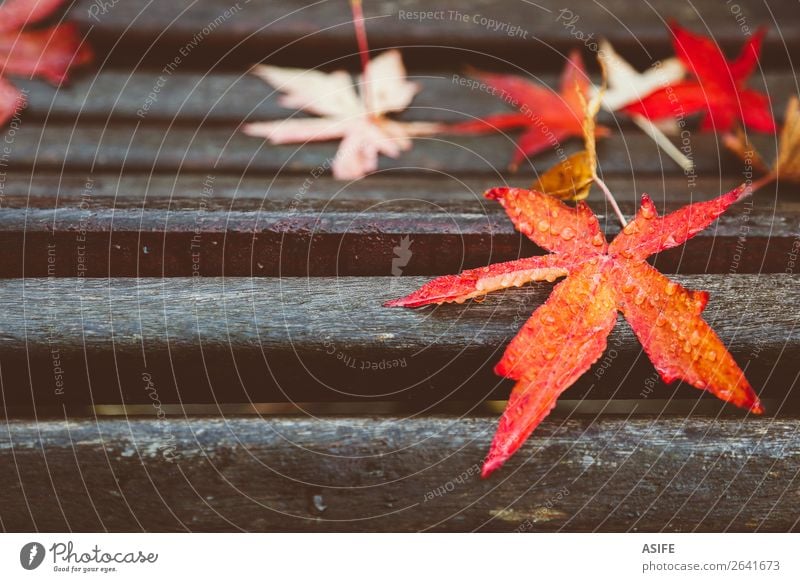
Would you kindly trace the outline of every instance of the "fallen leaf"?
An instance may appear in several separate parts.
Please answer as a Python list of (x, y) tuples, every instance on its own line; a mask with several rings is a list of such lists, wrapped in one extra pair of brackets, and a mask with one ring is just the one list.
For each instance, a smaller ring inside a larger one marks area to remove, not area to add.
[(582, 131), (585, 149), (574, 154), (549, 169), (533, 184), (532, 189), (543, 192), (562, 200), (581, 200), (587, 198), (592, 184), (595, 180), (597, 161), (595, 136), (596, 132), (596, 117), (599, 110), (606, 86), (606, 78), (605, 67), (601, 61), (602, 75), (602, 81), (601, 88), (594, 93), (588, 104), (582, 93), (578, 93), (583, 114)]
[[(67, 80), (69, 69), (92, 62), (93, 57), (91, 50), (82, 40), (77, 28), (70, 22), (33, 30), (25, 28), (50, 16), (63, 4), (63, 0), (6, 0), (0, 7), (0, 68), (4, 75), (19, 75), (29, 77), (41, 77), (52, 84), (57, 85)], [(25, 96), (3, 78), (0, 90), (0, 123), (5, 124), (22, 106)]]
[(319, 118), (299, 118), (246, 124), (242, 130), (249, 135), (268, 139), (275, 144), (300, 143), (341, 139), (341, 143), (331, 166), (336, 179), (357, 179), (377, 169), (379, 153), (394, 158), (411, 148), (411, 137), (429, 135), (441, 130), (441, 124), (417, 122), (399, 122), (387, 118), (385, 114), (402, 111), (407, 108), (420, 88), (418, 84), (408, 81), (399, 50), (389, 50), (369, 61), (361, 81), (361, 93), (357, 92), (351, 76), (343, 71), (328, 73), (317, 71), (258, 65), (251, 72), (285, 94), (279, 100), (282, 106), (301, 110), (320, 116)]
[(563, 200), (581, 200), (587, 197), (594, 179), (594, 170), (596, 162), (588, 150), (581, 150), (549, 169), (533, 184), (532, 188)]
[(800, 101), (797, 96), (792, 96), (788, 103), (783, 127), (780, 134), (778, 155), (774, 169), (776, 176), (796, 182), (800, 182)]
[(785, 180), (796, 183), (800, 183), (800, 99), (796, 96), (792, 96), (787, 105), (784, 123), (779, 136), (778, 147), (778, 155), (772, 167), (768, 167), (759, 153), (748, 140), (744, 132), (740, 129), (734, 134), (727, 134), (723, 136), (723, 141), (726, 146), (744, 161), (756, 170), (769, 178)]
[[(603, 100), (603, 106), (608, 110), (614, 112), (643, 99), (657, 90), (682, 80), (685, 74), (685, 69), (678, 59), (674, 58), (661, 61), (643, 73), (639, 73), (615, 51), (608, 41), (602, 39), (598, 53), (598, 60), (607, 72), (609, 88)], [(655, 121), (650, 120), (638, 113), (628, 112), (629, 117), (638, 126), (670, 157), (687, 173), (692, 172), (693, 162), (685, 155), (667, 138), (665, 134), (675, 135), (679, 133), (680, 127), (676, 119), (670, 117)]]
[(750, 193), (748, 187), (742, 186), (711, 201), (691, 204), (660, 218), (652, 201), (644, 194), (638, 214), (609, 245), (601, 230), (598, 219), (584, 201), (573, 208), (541, 191), (499, 187), (486, 192), (486, 197), (500, 202), (519, 231), (552, 253), (465, 271), (457, 276), (438, 277), (406, 297), (387, 302), (387, 306), (413, 307), (450, 302), (461, 302), (495, 290), (565, 276), (544, 304), (537, 309), (508, 346), (494, 371), (516, 381), (481, 474), (487, 476), (502, 465), (519, 447), (555, 406), (557, 398), (599, 359), (606, 347), (606, 340), (621, 311), (665, 382), (679, 379), (757, 414), (763, 412), (759, 399), (726, 348), (701, 316), (708, 299), (707, 293), (688, 290), (664, 276), (645, 261), (649, 255), (678, 246), (708, 226), (731, 205)]
[(707, 112), (701, 124), (702, 129), (723, 132), (730, 130), (739, 118), (746, 126), (757, 131), (775, 133), (776, 127), (770, 111), (768, 96), (746, 87), (747, 80), (756, 67), (766, 29), (762, 28), (748, 39), (738, 57), (730, 63), (712, 38), (697, 35), (671, 22), (674, 50), (688, 72), (693, 75), (694, 79), (675, 83), (654, 92), (639, 101), (627, 105), (624, 110), (632, 114), (640, 114), (652, 120), (676, 118), (701, 112)]
[[(602, 100), (603, 107), (610, 111), (617, 111), (648, 96), (658, 90), (682, 80), (687, 72), (678, 58), (671, 58), (661, 61), (643, 73), (637, 71), (615, 51), (612, 45), (606, 40), (600, 40), (598, 59), (604, 66), (607, 77), (608, 87)], [(659, 127), (668, 133), (677, 130), (677, 124), (674, 119), (666, 119), (664, 125)]]
[[(512, 75), (477, 72), (473, 74), (518, 108), (520, 112), (497, 114), (481, 119), (453, 125), (450, 130), (457, 133), (486, 133), (500, 130), (520, 128), (525, 129), (517, 143), (517, 147), (510, 165), (514, 169), (528, 156), (532, 157), (550, 148), (559, 148), (563, 142), (572, 137), (582, 137), (584, 116), (581, 99), (589, 99), (590, 83), (578, 50), (572, 52), (561, 78), (559, 93), (521, 77)], [(609, 130), (602, 126), (596, 128), (596, 136), (608, 136)]]

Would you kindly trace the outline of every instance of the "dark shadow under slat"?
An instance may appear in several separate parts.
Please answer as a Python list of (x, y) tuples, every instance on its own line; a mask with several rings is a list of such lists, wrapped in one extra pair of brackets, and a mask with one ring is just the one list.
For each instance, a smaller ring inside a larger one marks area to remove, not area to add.
[[(438, 275), (544, 252), (515, 230), (503, 209), (462, 184), (449, 184), (450, 193), (460, 186), (459, 195), (448, 198), (437, 190), (437, 183), (418, 181), (419, 188), (413, 190), (404, 181), (376, 185), (377, 193), (359, 198), (351, 192), (328, 201), (315, 197), (300, 201), (279, 188), (262, 199), (238, 195), (236, 188), (222, 193), (212, 180), (210, 194), (204, 198), (198, 177), (198, 197), (147, 194), (146, 198), (121, 193), (117, 198), (99, 197), (92, 188), (77, 199), (55, 186), (50, 196), (6, 197), (0, 219), (0, 244), (6, 251), (0, 255), (0, 278), (57, 276), (66, 277), (257, 276), (385, 276), (395, 273), (399, 249), (407, 249), (399, 271), (405, 275)], [(665, 272), (700, 273), (781, 273), (790, 267), (800, 245), (800, 208), (783, 193), (776, 205), (766, 190), (732, 208), (715, 224), (681, 246), (657, 255), (654, 263)], [(619, 225), (602, 199), (591, 201), (610, 239), (619, 232)], [(677, 209), (680, 203), (659, 201), (662, 213)], [(628, 201), (621, 206), (626, 215), (633, 216), (636, 207)]]

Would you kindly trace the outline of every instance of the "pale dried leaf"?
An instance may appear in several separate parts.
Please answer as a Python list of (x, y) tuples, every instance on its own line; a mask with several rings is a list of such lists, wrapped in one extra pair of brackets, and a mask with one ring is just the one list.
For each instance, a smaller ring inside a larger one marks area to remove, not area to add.
[(397, 157), (402, 150), (404, 144), (384, 132), (382, 128), (375, 124), (365, 120), (352, 124), (343, 138), (335, 157), (332, 165), (334, 177), (341, 180), (350, 180), (357, 179), (378, 169), (378, 154), (382, 153), (392, 158)]
[(369, 111), (353, 85), (350, 75), (344, 72), (329, 73), (264, 66), (253, 67), (252, 72), (283, 93), (281, 105), (304, 110), (322, 116), (316, 119), (292, 119), (251, 123), (243, 126), (243, 132), (249, 135), (265, 138), (276, 144), (343, 139), (332, 163), (333, 176), (339, 179), (357, 179), (377, 169), (379, 154), (395, 157), (412, 146), (411, 137), (431, 134), (442, 130), (441, 124), (419, 122), (411, 123), (394, 121), (385, 117), (386, 113), (403, 110), (408, 106), (419, 89), (418, 85), (408, 81), (399, 51), (391, 50), (376, 57), (367, 64), (363, 97), (370, 101)]
[(388, 50), (369, 61), (366, 72), (368, 85), (363, 90), (369, 98), (369, 106), (370, 112), (380, 115), (387, 113), (403, 111), (410, 105), (414, 97), (420, 91), (420, 86), (416, 83), (408, 81), (406, 70), (403, 64), (400, 52), (396, 50)]
[(612, 45), (607, 40), (601, 40), (597, 59), (606, 67), (609, 87), (603, 99), (603, 106), (611, 111), (615, 111), (640, 100), (656, 90), (681, 80), (685, 74), (685, 69), (678, 59), (674, 58), (664, 60), (642, 73), (638, 72), (614, 50)]
[(247, 135), (269, 139), (273, 144), (302, 143), (316, 141), (325, 141), (342, 137), (348, 132), (348, 121), (331, 118), (324, 117), (320, 118), (306, 118), (279, 120), (266, 122), (257, 122), (246, 124), (242, 127), (242, 131)]
[(283, 93), (279, 100), (281, 106), (292, 109), (300, 109), (320, 116), (340, 118), (349, 118), (363, 113), (364, 108), (356, 92), (352, 78), (347, 72), (341, 71), (326, 73), (320, 71), (259, 65), (251, 69), (252, 73)]

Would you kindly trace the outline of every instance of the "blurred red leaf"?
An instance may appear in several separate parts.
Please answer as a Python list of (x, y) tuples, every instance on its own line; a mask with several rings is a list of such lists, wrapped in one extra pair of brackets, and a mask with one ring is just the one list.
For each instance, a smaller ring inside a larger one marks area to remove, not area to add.
[(766, 29), (762, 28), (749, 38), (738, 57), (730, 62), (712, 38), (694, 34), (673, 22), (669, 25), (673, 36), (674, 50), (686, 69), (696, 79), (679, 82), (655, 91), (640, 101), (632, 103), (623, 109), (629, 113), (642, 115), (652, 120), (675, 118), (705, 111), (706, 113), (701, 125), (703, 129), (724, 132), (730, 130), (738, 119), (753, 130), (774, 133), (776, 128), (767, 96), (746, 86), (748, 77), (752, 74), (757, 64)]
[[(524, 132), (520, 137), (511, 162), (512, 167), (518, 166), (526, 156), (534, 156), (550, 148), (558, 148), (566, 139), (583, 136), (584, 111), (582, 103), (590, 99), (590, 82), (579, 51), (575, 50), (571, 54), (561, 78), (559, 94), (549, 88), (515, 75), (495, 74), (477, 71), (472, 74), (492, 89), (494, 93), (519, 109), (519, 113), (502, 113), (452, 126), (450, 130), (459, 133), (485, 133), (501, 130), (523, 128)], [(609, 133), (607, 128), (598, 125), (595, 136), (605, 136)]]
[[(57, 85), (65, 81), (71, 68), (89, 63), (94, 58), (91, 50), (82, 40), (75, 26), (69, 22), (33, 30), (24, 28), (49, 17), (63, 4), (63, 0), (6, 0), (0, 7), (0, 69), (3, 75), (21, 75), (31, 77), (40, 77), (53, 84)], [(24, 95), (4, 79), (0, 79), (0, 124), (5, 124), (24, 103)]]
[(763, 412), (760, 402), (743, 373), (716, 334), (700, 316), (708, 300), (707, 293), (688, 290), (667, 278), (644, 261), (647, 257), (662, 250), (678, 246), (708, 226), (730, 206), (750, 192), (744, 185), (711, 201), (691, 204), (660, 218), (652, 201), (644, 194), (638, 214), (609, 245), (592, 210), (582, 201), (575, 208), (536, 190), (497, 188), (487, 191), (486, 197), (500, 201), (518, 230), (552, 254), (493, 265), (435, 279), (408, 296), (388, 302), (387, 306), (411, 307), (462, 301), (496, 290), (535, 281), (568, 277), (556, 286), (547, 301), (537, 309), (508, 346), (495, 371), (500, 375), (517, 380), (483, 468), (484, 477), (501, 466), (521, 445), (555, 405), (558, 396), (590, 368), (606, 349), (606, 339), (616, 323), (618, 310), (625, 316), (665, 383), (679, 379), (757, 414)]

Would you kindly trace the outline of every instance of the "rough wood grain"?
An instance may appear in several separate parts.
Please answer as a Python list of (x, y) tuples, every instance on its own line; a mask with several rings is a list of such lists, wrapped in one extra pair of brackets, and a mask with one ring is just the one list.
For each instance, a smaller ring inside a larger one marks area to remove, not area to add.
[[(212, 175), (213, 196), (207, 202), (211, 204), (249, 201), (254, 205), (264, 202), (276, 202), (298, 209), (326, 203), (374, 204), (410, 199), (424, 201), (434, 205), (480, 201), (486, 189), (505, 183), (494, 176), (419, 176), (415, 175), (391, 176), (380, 174), (351, 183), (334, 180), (331, 176), (321, 176), (308, 186), (298, 176), (276, 177)], [(209, 198), (202, 188), (209, 179), (208, 172), (190, 173), (176, 169), (174, 173), (148, 175), (87, 172), (60, 173), (40, 171), (32, 172), (21, 169), (7, 172), (4, 179), (0, 199), (4, 208), (54, 208), (54, 197), (58, 197), (58, 207), (79, 207), (84, 201), (92, 207), (184, 209), (196, 209), (200, 200)], [(683, 175), (609, 174), (604, 180), (621, 202), (638, 202), (642, 193), (646, 191), (654, 200), (668, 203), (685, 203), (690, 200), (707, 200), (738, 185), (743, 176), (698, 175), (693, 187)], [(756, 200), (776, 204), (776, 212), (793, 212), (799, 193), (798, 187), (783, 181), (778, 189), (766, 187)], [(589, 201), (600, 203), (604, 198), (596, 189), (590, 193)], [(511, 180), (507, 185), (523, 185), (525, 178)]]
[[(39, 124), (23, 120), (21, 125), (7, 130), (6, 138), (10, 139), (4, 163), (18, 171), (34, 168), (38, 171), (175, 173), (180, 172), (201, 172), (213, 174), (301, 176), (311, 183), (320, 175), (327, 175), (337, 148), (336, 142), (283, 145), (268, 144), (265, 140), (245, 135), (236, 128), (213, 126), (196, 129), (174, 125), (169, 127), (116, 123), (108, 126), (96, 124)], [(396, 159), (381, 157), (379, 170), (426, 176), (494, 176), (498, 181), (503, 179), (528, 181), (581, 147), (574, 139), (564, 144), (562, 153), (555, 149), (535, 157), (515, 175), (508, 174), (507, 167), (515, 147), (516, 133), (476, 136), (442, 135), (415, 139), (413, 148)], [(621, 129), (598, 144), (600, 170), (603, 174), (682, 175), (683, 171), (637, 128)], [(743, 164), (724, 148), (715, 134), (691, 132), (688, 138), (687, 151), (695, 161), (695, 174), (742, 176)], [(775, 150), (775, 137), (757, 136), (753, 140), (764, 153)]]
[[(265, 82), (249, 74), (245, 68), (237, 72), (196, 72), (179, 70), (167, 76), (160, 70), (101, 70), (78, 75), (70, 84), (57, 88), (38, 80), (21, 80), (14, 83), (28, 91), (28, 106), (25, 113), (26, 119), (46, 119), (52, 121), (73, 121), (79, 118), (82, 122), (129, 121), (143, 121), (149, 123), (177, 123), (183, 125), (239, 124), (243, 122), (286, 118), (298, 114), (277, 104), (279, 94)], [(505, 101), (483, 90), (469, 88), (460, 83), (467, 73), (461, 70), (445, 71), (423, 71), (410, 71), (410, 79), (421, 85), (421, 90), (408, 110), (398, 115), (398, 119), (413, 121), (459, 122), (511, 110)], [(792, 72), (770, 71), (754, 79), (751, 85), (769, 94), (776, 116), (782, 117), (789, 96), (797, 93), (797, 80)], [(550, 73), (524, 75), (532, 81), (558, 89), (558, 77)], [(610, 126), (628, 125), (628, 117), (600, 111), (599, 121)]]
[[(444, 0), (432, 5), (421, 0), (407, 0), (389, 3), (368, 3), (364, 6), (371, 48), (407, 47), (408, 59), (414, 64), (447, 66), (466, 61), (488, 64), (503, 62), (514, 65), (559, 68), (566, 50), (605, 36), (638, 64), (648, 64), (672, 52), (664, 23), (673, 17), (701, 32), (710, 32), (726, 50), (737, 51), (746, 35), (762, 23), (771, 26), (764, 55), (766, 61), (784, 65), (800, 38), (795, 5), (791, 0), (771, 0), (767, 11), (761, 0), (739, 0), (736, 13), (714, 0), (655, 0), (632, 11), (624, 0), (586, 2), (568, 7), (556, 0), (493, 2)], [(317, 66), (349, 57), (352, 68), (357, 68), (356, 48), (350, 12), (336, 1), (314, 2), (255, 0), (237, 3), (230, 0), (204, 0), (190, 3), (133, 1), (119, 2), (106, 10), (91, 12), (94, 0), (78, 0), (69, 15), (87, 30), (90, 39), (109, 62), (146, 63), (163, 66), (180, 56), (180, 67), (247, 64), (264, 60), (295, 66)], [(402, 15), (400, 11), (441, 11), (438, 17), (422, 19)], [(570, 7), (572, 16), (560, 11)]]
[[(404, 275), (438, 275), (542, 252), (515, 230), (501, 207), (482, 198), (483, 189), (493, 182), (486, 180), (407, 179), (369, 180), (339, 192), (329, 180), (306, 191), (301, 179), (276, 182), (249, 180), (248, 184), (206, 176), (184, 177), (181, 184), (166, 178), (151, 182), (116, 181), (88, 176), (82, 180), (50, 179), (48, 193), (39, 178), (6, 186), (0, 223), (0, 277), (82, 276), (86, 277), (209, 276), (386, 276), (398, 267)], [(800, 206), (790, 200), (794, 189), (785, 187), (778, 197), (767, 189), (729, 210), (717, 223), (684, 245), (656, 257), (657, 266), (665, 272), (700, 273), (783, 273), (791, 256), (800, 250)], [(665, 193), (663, 184), (650, 183), (663, 192), (649, 191), (666, 213), (697, 197), (677, 201), (687, 184), (675, 184), (675, 190)], [(597, 192), (591, 200), (610, 238), (618, 234), (618, 223)], [(401, 244), (407, 244), (410, 255), (402, 267), (395, 265)], [(623, 203), (623, 211), (631, 217), (636, 209), (632, 203)], [(619, 187), (630, 193), (631, 185), (618, 178)]]
[(797, 531), (800, 458), (800, 420), (746, 420), (697, 418), (552, 418), (544, 422), (518, 454), (493, 479), (481, 480), (477, 471), (495, 428), (496, 418), (423, 417), (419, 418), (377, 417), (269, 418), (128, 419), (9, 421), (0, 429), (0, 520), (5, 531), (419, 531)]
[[(0, 281), (0, 302), (6, 323), (0, 331), (0, 360), (3, 394), (7, 406), (51, 406), (56, 404), (180, 402), (184, 403), (375, 400), (405, 400), (421, 407), (448, 401), (479, 401), (506, 397), (509, 385), (491, 372), (505, 345), (531, 313), (548, 296), (553, 285), (542, 283), (488, 296), (484, 301), (419, 310), (387, 309), (381, 303), (409, 292), (427, 280), (419, 277), (218, 279), (197, 277), (164, 279), (19, 279)], [(675, 276), (688, 288), (709, 290), (712, 298), (703, 316), (715, 328), (762, 397), (771, 399), (769, 413), (779, 413), (796, 405), (795, 385), (800, 368), (800, 340), (795, 308), (800, 300), (799, 274)], [(609, 339), (609, 351), (570, 391), (567, 398), (702, 398), (704, 393), (681, 385), (663, 387), (627, 324), (620, 320)]]

